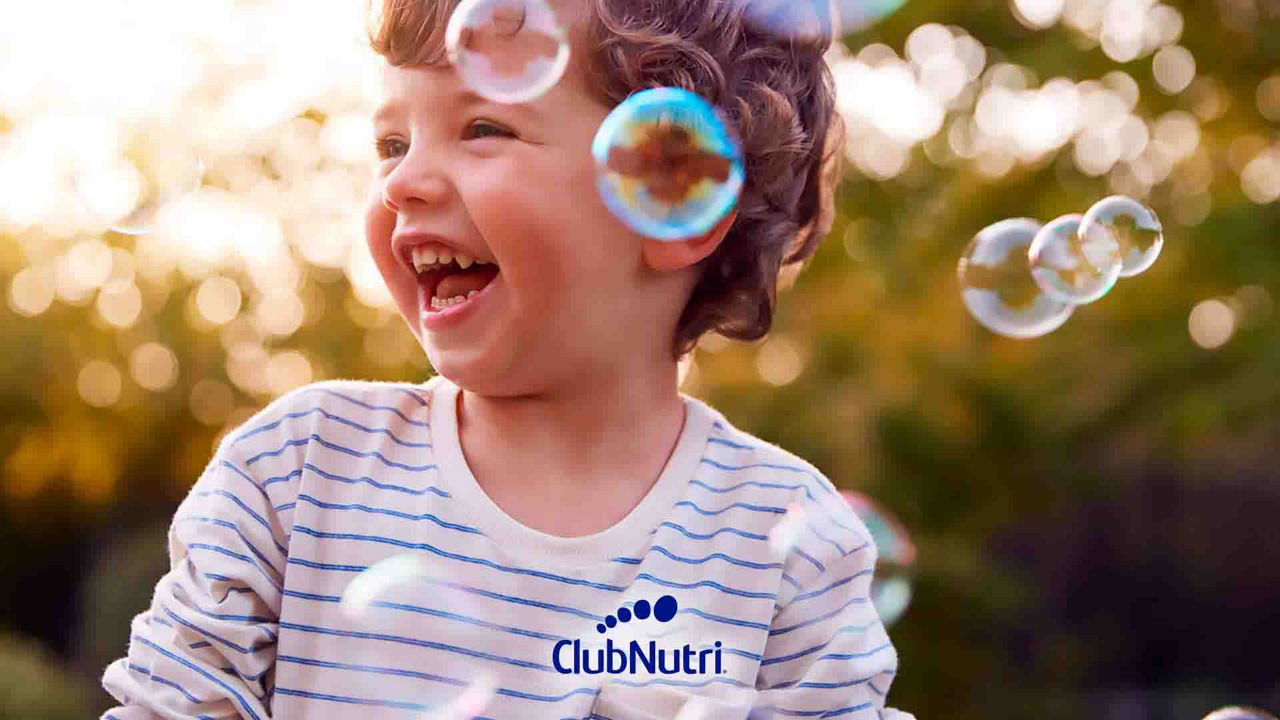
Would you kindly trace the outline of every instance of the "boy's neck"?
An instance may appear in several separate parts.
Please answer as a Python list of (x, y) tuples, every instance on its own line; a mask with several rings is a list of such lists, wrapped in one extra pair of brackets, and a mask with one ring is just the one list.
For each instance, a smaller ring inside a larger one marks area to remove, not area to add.
[(579, 497), (587, 489), (587, 496), (614, 489), (628, 496), (641, 487), (637, 500), (655, 483), (673, 452), (684, 425), (686, 408), (679, 394), (674, 364), (670, 379), (663, 383), (622, 383), (605, 394), (577, 384), (573, 389), (580, 394), (570, 397), (539, 395), (512, 397), (486, 397), (460, 389), (457, 395), (457, 428), (462, 451), (476, 479), (486, 489), (519, 487), (525, 492), (539, 487), (541, 497)]

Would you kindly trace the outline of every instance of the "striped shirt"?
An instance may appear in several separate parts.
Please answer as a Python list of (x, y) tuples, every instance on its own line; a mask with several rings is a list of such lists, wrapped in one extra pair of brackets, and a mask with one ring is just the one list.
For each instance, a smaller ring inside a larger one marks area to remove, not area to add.
[[(172, 569), (158, 581), (150, 607), (132, 620), (128, 655), (107, 666), (101, 684), (121, 704), (101, 716), (110, 720), (169, 718), (307, 718), (377, 720), (451, 708), (456, 717), (525, 720), (694, 718), (724, 720), (772, 717), (911, 718), (884, 706), (898, 656), (868, 597), (877, 550), (866, 527), (823, 474), (806, 461), (732, 426), (719, 411), (681, 392), (686, 418), (674, 450), (656, 483), (623, 520), (593, 536), (561, 537), (530, 529), (507, 514), (477, 485), (457, 438), (457, 386), (439, 374), (423, 384), (346, 380), (314, 382), (276, 399), (226, 436), (174, 516), (167, 538)], [(804, 508), (803, 521), (789, 521), (790, 548), (769, 541), (791, 502)]]

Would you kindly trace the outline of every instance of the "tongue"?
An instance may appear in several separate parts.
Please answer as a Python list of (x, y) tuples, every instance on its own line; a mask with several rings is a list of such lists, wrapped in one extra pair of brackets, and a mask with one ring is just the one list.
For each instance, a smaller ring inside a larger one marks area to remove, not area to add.
[(440, 280), (436, 288), (435, 297), (442, 299), (447, 299), (460, 295), (465, 296), (472, 290), (480, 290), (496, 277), (498, 270), (495, 266), (488, 264), (473, 267), (449, 275)]

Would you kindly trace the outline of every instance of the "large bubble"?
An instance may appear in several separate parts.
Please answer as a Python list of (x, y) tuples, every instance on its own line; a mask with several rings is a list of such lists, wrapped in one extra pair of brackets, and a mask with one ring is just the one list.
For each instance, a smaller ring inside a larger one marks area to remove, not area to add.
[[(369, 665), (384, 665), (387, 649), (383, 646), (394, 633), (395, 626), (407, 613), (416, 615), (422, 613), (443, 617), (464, 617), (473, 613), (467, 608), (475, 603), (445, 579), (434, 577), (429, 566), (414, 554), (406, 553), (387, 557), (363, 570), (347, 584), (339, 603), (342, 613), (359, 628), (363, 636), (352, 641), (348, 661)], [(438, 694), (408, 703), (406, 707), (416, 717), (434, 720), (470, 720), (480, 715), (497, 694), (497, 675), (481, 673), (464, 679), (441, 677), (440, 682), (430, 685)]]
[(1060, 327), (1071, 315), (1075, 305), (1049, 297), (1037, 284), (1031, 273), (1028, 249), (1042, 227), (1040, 223), (1030, 218), (1014, 218), (997, 222), (983, 229), (973, 238), (956, 267), (964, 305), (977, 321), (994, 332), (1009, 337), (1022, 339), (1042, 336)]
[[(160, 212), (167, 206), (199, 190), (202, 184), (205, 171), (204, 161), (194, 149), (177, 144), (154, 144), (149, 140), (134, 147), (130, 147), (126, 154), (139, 169), (140, 184), (138, 201), (133, 210), (125, 217), (109, 226), (110, 230), (120, 234), (143, 235), (150, 233)], [(77, 193), (84, 192), (82, 188), (77, 184)]]
[(1114, 286), (1122, 268), (1119, 245), (1110, 233), (1094, 233), (1086, 238), (1078, 234), (1082, 218), (1081, 214), (1069, 214), (1052, 220), (1039, 230), (1028, 250), (1028, 258), (1033, 280), (1053, 300), (1075, 304), (1085, 304), (1101, 298)]
[(1204, 717), (1203, 720), (1278, 720), (1273, 714), (1257, 708), (1242, 706), (1228, 706), (1213, 711)]
[(642, 235), (664, 241), (675, 241), (706, 234), (735, 207), (745, 178), (739, 142), (713, 107), (697, 95), (681, 89), (664, 87), (637, 92), (613, 110), (600, 126), (592, 146), (598, 176), (598, 190), (609, 209), (629, 227)]
[(813, 38), (829, 35), (838, 38), (846, 34), (863, 30), (896, 11), (906, 0), (732, 0), (741, 15), (749, 25), (765, 32), (788, 38)]
[(1080, 224), (1079, 233), (1086, 244), (1118, 244), (1123, 265), (1119, 273), (1120, 277), (1131, 277), (1144, 271), (1154, 263), (1162, 248), (1163, 242), (1162, 225), (1152, 210), (1132, 198), (1117, 195), (1106, 198), (1096, 203), (1086, 211)]
[(870, 531), (878, 552), (878, 558), (871, 589), (871, 599), (883, 624), (888, 627), (900, 618), (910, 603), (912, 593), (916, 547), (905, 527), (891, 513), (864, 494), (841, 489), (841, 494)]
[(570, 46), (567, 34), (545, 0), (463, 0), (453, 12), (446, 30), (446, 44), (450, 61), (466, 85), (480, 95), (495, 102), (508, 104), (528, 102), (541, 96), (557, 84), (563, 75), (569, 62)]

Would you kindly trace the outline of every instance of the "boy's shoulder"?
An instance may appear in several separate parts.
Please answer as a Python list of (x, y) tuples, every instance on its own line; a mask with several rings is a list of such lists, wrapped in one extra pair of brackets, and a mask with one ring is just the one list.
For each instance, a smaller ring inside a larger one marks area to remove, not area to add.
[(428, 427), (430, 392), (418, 383), (347, 379), (330, 379), (309, 383), (295, 388), (275, 398), (252, 414), (224, 437), (223, 444), (259, 446), (270, 437), (301, 435), (306, 438), (327, 426), (341, 425), (368, 430), (370, 426), (393, 431), (407, 425)]

